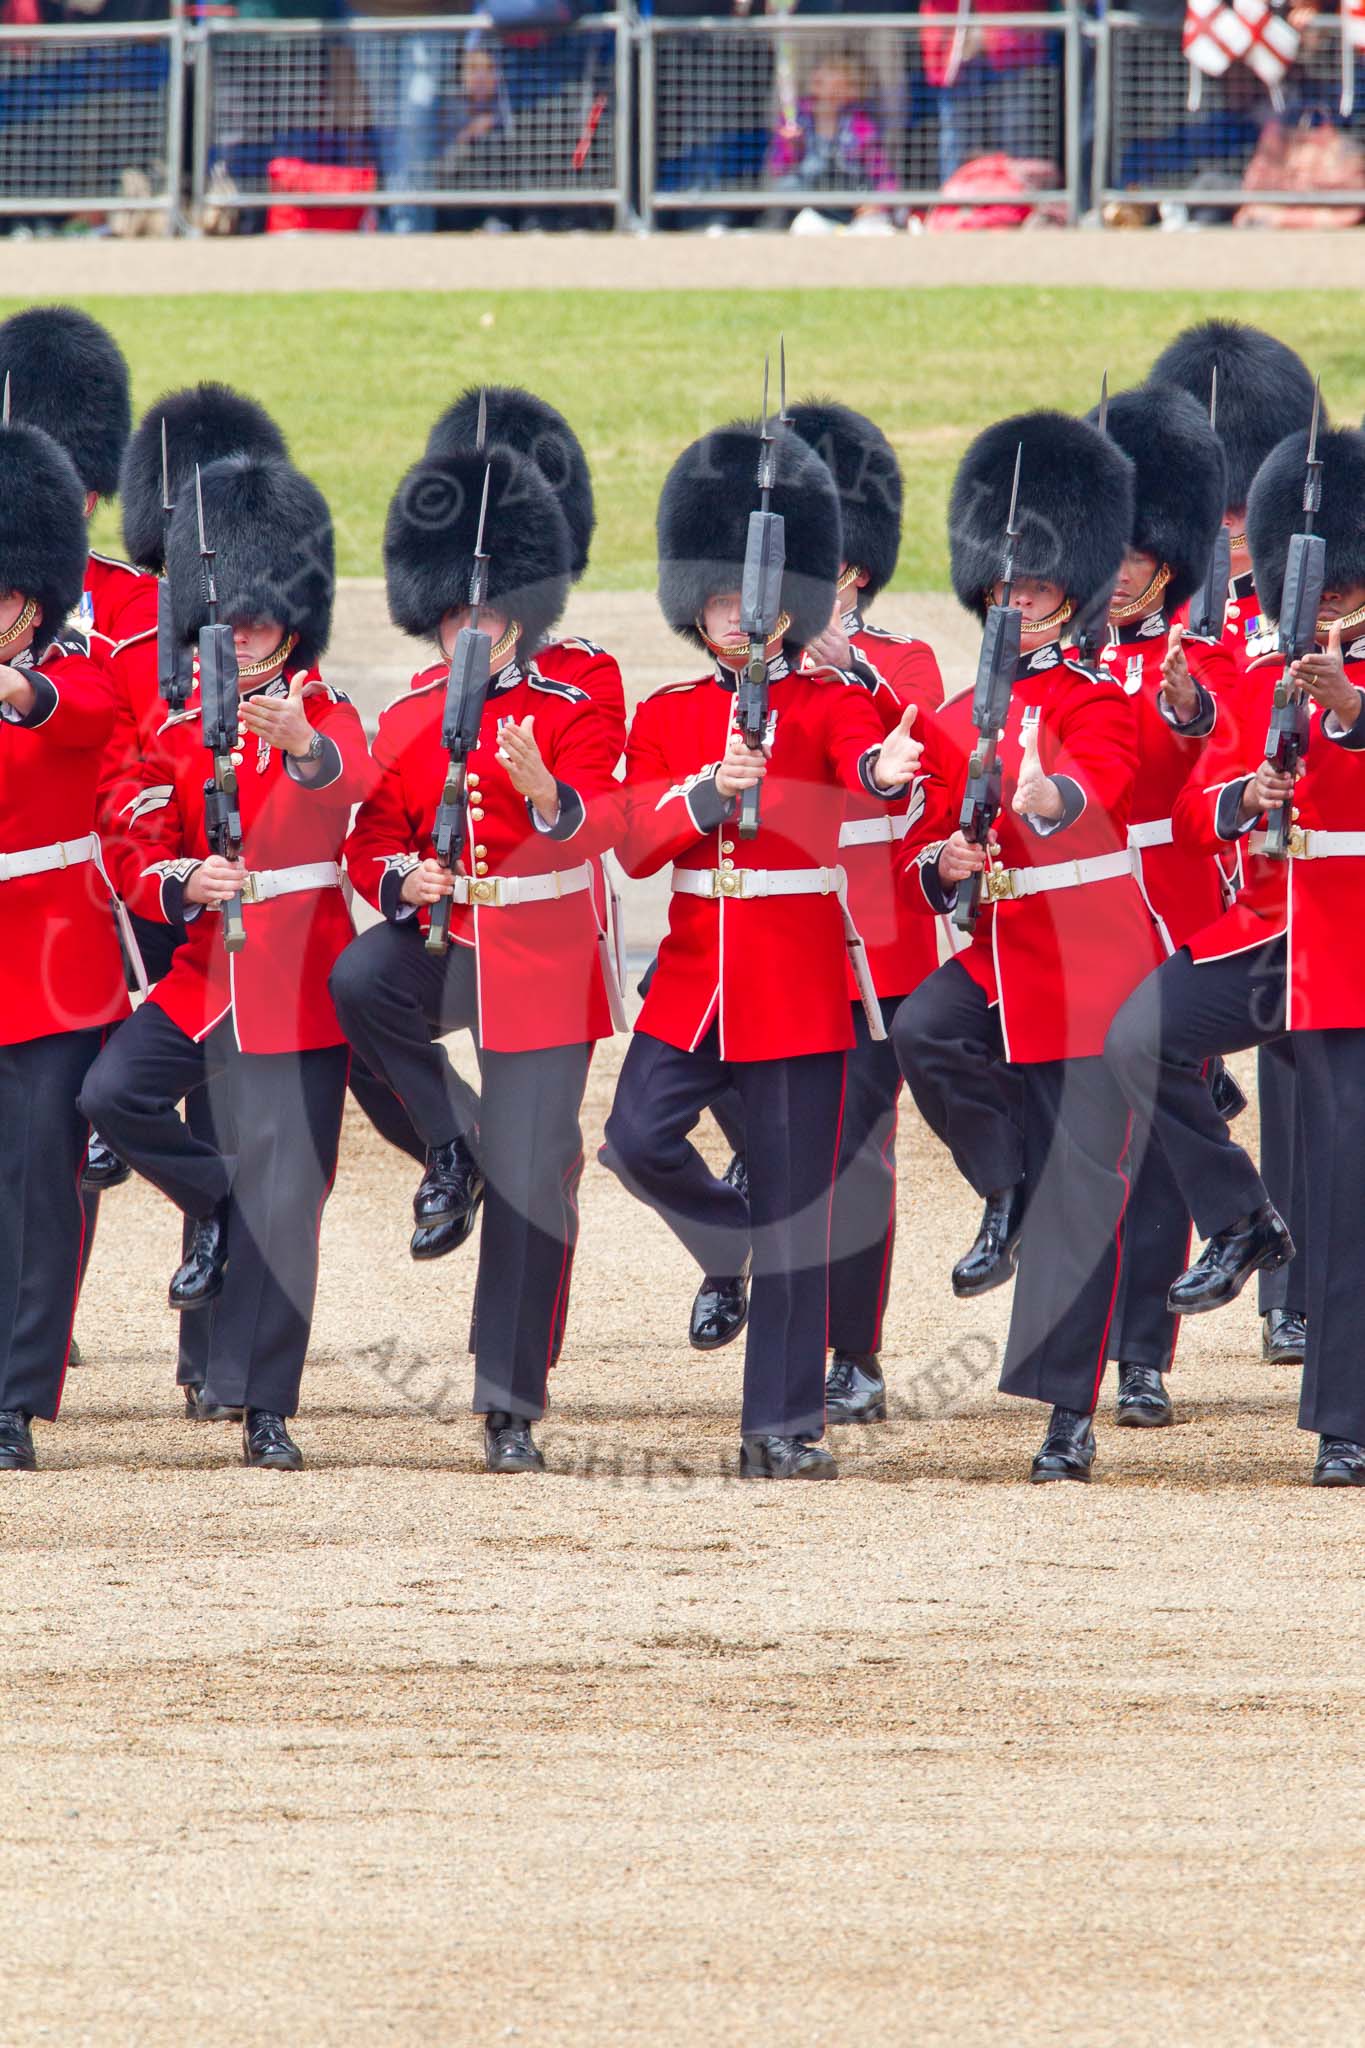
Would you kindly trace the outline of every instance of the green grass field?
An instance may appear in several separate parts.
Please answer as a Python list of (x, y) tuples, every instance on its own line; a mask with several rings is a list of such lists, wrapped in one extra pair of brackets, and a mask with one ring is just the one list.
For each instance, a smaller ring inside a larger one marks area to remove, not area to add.
[[(1322, 374), (1325, 400), (1335, 418), (1355, 422), (1365, 403), (1365, 346), (1351, 293), (1152, 294), (979, 288), (907, 292), (575, 293), (340, 294), (83, 300), (118, 336), (132, 363), (139, 410), (166, 388), (206, 376), (224, 377), (260, 397), (280, 419), (296, 460), (326, 491), (336, 520), (342, 574), (377, 574), (384, 507), (403, 468), (420, 453), (430, 421), (462, 386), (479, 380), (525, 382), (563, 409), (583, 438), (593, 467), (600, 520), (588, 584), (605, 589), (650, 588), (654, 578), (653, 521), (659, 486), (679, 447), (704, 428), (759, 405), (763, 352), (785, 334), (794, 395), (829, 391), (872, 413), (891, 435), (906, 471), (909, 516), (897, 584), (918, 589), (946, 588), (945, 503), (953, 468), (971, 434), (994, 417), (1035, 404), (1088, 408), (1107, 367), (1112, 390), (1140, 379), (1166, 339), (1188, 321), (1215, 313), (1250, 319), (1283, 336)], [(101, 510), (95, 543), (118, 551), (117, 521)]]

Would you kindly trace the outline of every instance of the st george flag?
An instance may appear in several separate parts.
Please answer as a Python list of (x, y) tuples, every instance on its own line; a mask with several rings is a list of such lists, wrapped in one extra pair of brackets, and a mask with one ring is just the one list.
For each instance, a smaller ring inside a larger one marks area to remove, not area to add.
[(1235, 61), (1245, 63), (1272, 93), (1279, 87), (1298, 53), (1301, 37), (1281, 9), (1265, 0), (1187, 0), (1182, 46), (1185, 57), (1195, 70), (1209, 77), (1221, 77)]

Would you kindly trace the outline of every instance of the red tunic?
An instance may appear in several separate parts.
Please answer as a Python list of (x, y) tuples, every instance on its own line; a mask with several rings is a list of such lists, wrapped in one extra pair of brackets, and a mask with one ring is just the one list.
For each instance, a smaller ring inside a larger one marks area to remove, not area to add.
[[(891, 810), (861, 790), (848, 797), (838, 859), (847, 872), (850, 909), (864, 943), (877, 994), (888, 999), (906, 995), (937, 967), (938, 961), (936, 930), (907, 903), (896, 882), (894, 854), (907, 826), (904, 806)], [(863, 625), (855, 613), (843, 621), (853, 647), (875, 676), (873, 699), (885, 734), (894, 728), (908, 704), (915, 704), (921, 716), (937, 709), (943, 701), (943, 683), (936, 657), (927, 642), (899, 636)], [(869, 824), (886, 835), (869, 842), (848, 843), (847, 827)]]
[[(1100, 664), (1134, 702), (1138, 720), (1139, 759), (1130, 815), (1130, 836), (1143, 894), (1174, 948), (1221, 914), (1225, 903), (1221, 866), (1210, 848), (1193, 852), (1173, 840), (1173, 806), (1219, 726), (1231, 723), (1239, 680), (1234, 659), (1223, 644), (1186, 637), (1183, 643), (1191, 676), (1214, 700), (1214, 722), (1196, 735), (1182, 735), (1162, 713), (1160, 687), (1170, 628), (1159, 612), (1101, 651)], [(1154, 830), (1171, 832), (1170, 843), (1142, 843)]]
[[(326, 984), (336, 959), (355, 934), (342, 888), (335, 885), (243, 904), (246, 943), (235, 955), (226, 953), (219, 915), (190, 907), (186, 919), (188, 938), (150, 997), (188, 1037), (200, 1042), (231, 1012), (237, 1043), (246, 1054), (267, 1054), (311, 1050), (345, 1042)], [(370, 786), (371, 766), (361, 720), (353, 706), (311, 673), (303, 702), (310, 723), (335, 745), (334, 777), (309, 788), (289, 774), (285, 756), (244, 730), (236, 753), (245, 863), (256, 871), (340, 861), (352, 807)], [(183, 711), (168, 718), (143, 770), (144, 783), (121, 852), (121, 874), (128, 907), (151, 921), (173, 922), (182, 914), (184, 881), (209, 852), (204, 823), (204, 786), (209, 770), (196, 691)]]
[[(0, 881), (0, 1044), (16, 1044), (51, 1034), (103, 1026), (127, 1014), (128, 1002), (108, 887), (93, 861)], [(113, 715), (108, 677), (76, 642), (54, 642), (30, 668), (24, 656), (18, 661), (27, 673), (47, 677), (57, 701), (43, 691), (34, 715), (42, 714), (44, 700), (51, 709), (35, 726), (0, 721), (0, 855), (16, 854), (87, 837), (94, 830), (96, 779)]]
[[(752, 839), (740, 838), (736, 819), (723, 817), (712, 778), (726, 748), (735, 706), (734, 684), (714, 674), (666, 687), (644, 701), (635, 714), (627, 749), (626, 828), (619, 857), (630, 876), (647, 877), (671, 862), (678, 871), (796, 870), (834, 867), (840, 863), (839, 832), (849, 792), (865, 792), (861, 766), (886, 735), (884, 723), (867, 688), (855, 678), (822, 669), (775, 675), (770, 683), (770, 767), (761, 791), (759, 833)], [(853, 1043), (844, 924), (836, 896), (812, 894), (742, 900), (674, 894), (668, 928), (637, 1029), (684, 1050), (693, 1050), (716, 1023), (722, 1059), (745, 1061), (845, 1050)]]
[[(570, 871), (611, 846), (619, 828), (619, 789), (612, 776), (620, 742), (612, 726), (582, 690), (512, 665), (493, 681), (486, 703), (480, 739), (468, 763), (468, 833), (459, 872), (483, 879)], [(481, 1042), (489, 1051), (517, 1052), (585, 1042), (611, 1035), (613, 1027), (598, 945), (600, 927), (589, 890), (555, 899), (502, 906), (454, 905), (450, 922), (451, 941), (476, 948)], [(434, 854), (434, 825), (449, 760), (440, 742), (448, 668), (444, 662), (425, 671), (381, 714), (374, 752), (380, 776), (346, 844), (348, 868), (360, 894), (395, 920), (413, 913), (398, 906), (396, 885), (418, 860)], [(574, 829), (557, 837), (538, 829), (496, 755), (498, 726), (530, 715), (545, 765), (579, 805), (564, 801), (562, 823)], [(424, 928), (430, 920), (425, 909), (416, 913)]]
[[(973, 940), (956, 956), (992, 1002), (998, 1001), (1006, 1057), (1018, 1063), (1100, 1056), (1108, 1026), (1126, 996), (1163, 957), (1159, 939), (1130, 867), (1112, 878), (982, 906)], [(1016, 683), (1001, 744), (1003, 803), (996, 827), (1001, 867), (1030, 869), (1125, 853), (1138, 756), (1136, 708), (1118, 685), (1046, 649), (1027, 657)], [(918, 872), (935, 866), (943, 840), (957, 827), (973, 736), (970, 692), (963, 692), (926, 723), (926, 806), (898, 856), (901, 884), (921, 909), (939, 907), (936, 879)], [(1070, 779), (1073, 822), (1041, 835), (1011, 810), (1023, 750), (1020, 726), (1029, 711), (1038, 713), (1039, 757), (1047, 774)]]

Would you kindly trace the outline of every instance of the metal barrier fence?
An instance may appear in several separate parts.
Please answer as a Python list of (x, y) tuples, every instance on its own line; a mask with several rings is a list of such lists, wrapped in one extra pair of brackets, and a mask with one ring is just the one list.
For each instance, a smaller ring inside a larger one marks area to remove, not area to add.
[(182, 23), (173, 21), (140, 25), (7, 28), (0, 32), (0, 214), (11, 216), (69, 215), (110, 210), (177, 214), (185, 69)]
[(353, 18), (346, 23), (227, 21), (211, 23), (195, 35), (196, 79), (192, 190), (196, 212), (214, 195), (236, 211), (384, 208), (394, 228), (477, 225), (508, 210), (544, 214), (550, 226), (593, 210), (624, 226), (628, 207), (631, 69), (630, 24), (624, 16), (599, 15), (569, 30), (507, 42), (492, 34), (485, 18), (466, 15), (457, 20)]
[(1096, 35), (1094, 176), (1096, 205), (1181, 206), (1219, 221), (1245, 208), (1365, 206), (1365, 54), (1354, 46), (1351, 16), (1320, 16), (1308, 30), (1274, 98), (1246, 66), (1236, 63), (1219, 79), (1192, 75), (1174, 31), (1162, 32), (1132, 15), (1110, 14)]
[(1244, 209), (1334, 208), (1343, 223), (1365, 207), (1365, 51), (1355, 48), (1355, 15), (1316, 17), (1276, 95), (1239, 63), (1218, 79), (1194, 79), (1177, 31), (1119, 12), (1088, 19), (1083, 2), (1026, 13), (638, 17), (633, 2), (560, 31), (500, 38), (481, 15), (318, 21), (226, 19), (186, 28), (174, 0), (171, 21), (117, 26), (0, 28), (0, 216), (164, 213), (169, 226), (236, 228), (382, 225), (400, 229), (494, 225), (787, 225), (806, 208), (833, 221), (880, 227), (935, 208), (1008, 208), (1072, 222), (1123, 206), (1182, 208), (1218, 221)]

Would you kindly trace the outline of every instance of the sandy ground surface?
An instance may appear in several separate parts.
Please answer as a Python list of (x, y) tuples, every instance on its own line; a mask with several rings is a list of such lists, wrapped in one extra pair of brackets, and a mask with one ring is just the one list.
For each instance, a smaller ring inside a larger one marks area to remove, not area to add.
[(247, 291), (597, 289), (904, 289), (943, 285), (1016, 285), (1127, 289), (1245, 290), (1250, 283), (1273, 282), (1275, 289), (1348, 289), (1365, 285), (1365, 235), (1214, 230), (1171, 233), (1156, 231), (989, 231), (952, 235), (794, 237), (780, 234), (518, 235), (359, 236), (322, 234), (194, 240), (83, 240), (77, 249), (58, 241), (25, 245), (15, 290), (35, 298), (85, 294), (202, 293)]
[[(325, 1227), (322, 1290), (299, 1433), (310, 1467), (299, 1477), (244, 1472), (234, 1430), (179, 1420), (165, 1289), (178, 1237), (166, 1205), (137, 1183), (108, 1198), (79, 1329), (92, 1363), (71, 1375), (61, 1422), (39, 1430), (43, 1471), (1, 1491), (0, 1702), (6, 2043), (564, 2043), (1142, 2041), (1343, 2041), (1359, 2030), (1362, 1869), (1359, 1627), (1365, 1528), (1354, 1495), (1311, 1493), (1291, 1374), (1260, 1366), (1251, 1304), (1188, 1326), (1178, 1376), (1180, 1427), (1154, 1435), (1117, 1431), (1103, 1414), (1096, 1484), (1031, 1490), (1022, 1480), (1042, 1416), (992, 1393), (1009, 1297), (955, 1305), (945, 1268), (970, 1235), (974, 1205), (912, 1115), (903, 1127), (899, 1273), (885, 1345), (898, 1419), (840, 1444), (844, 1477), (825, 1489), (740, 1486), (733, 1478), (740, 1358), (691, 1354), (682, 1337), (694, 1276), (674, 1242), (595, 1165), (587, 1171), (574, 1314), (542, 1438), (553, 1471), (539, 1480), (484, 1476), (464, 1354), (474, 1264), (467, 1253), (420, 1270), (405, 1255), (412, 1170), (353, 1119)], [(596, 1062), (585, 1123), (594, 1149), (620, 1055), (617, 1044)]]

